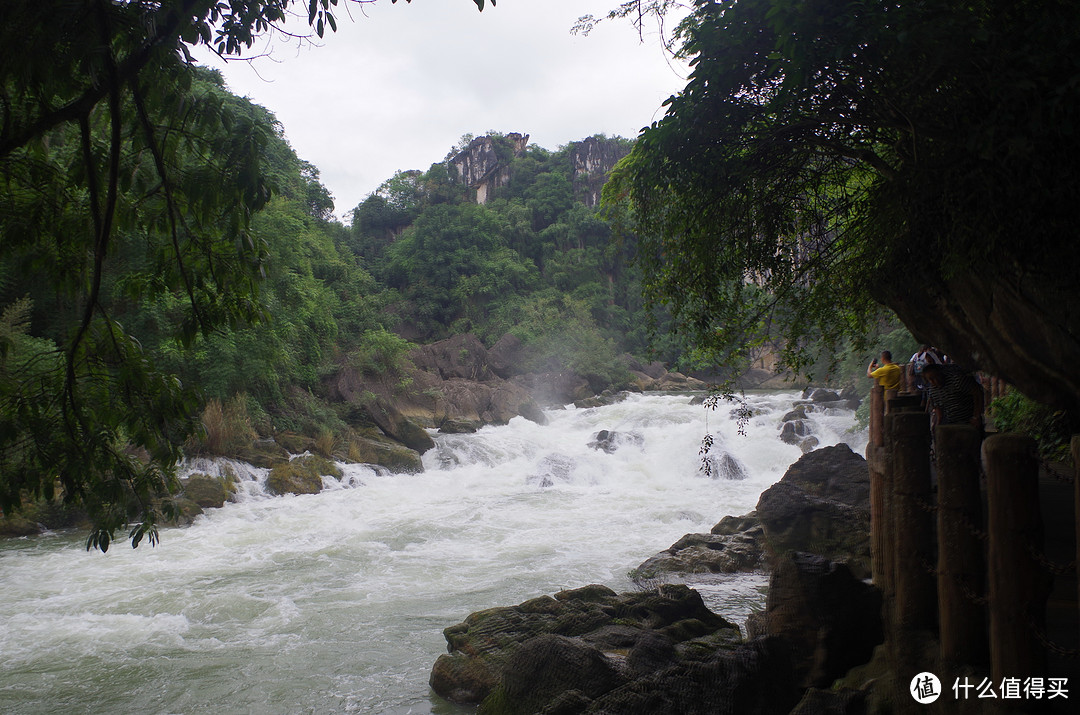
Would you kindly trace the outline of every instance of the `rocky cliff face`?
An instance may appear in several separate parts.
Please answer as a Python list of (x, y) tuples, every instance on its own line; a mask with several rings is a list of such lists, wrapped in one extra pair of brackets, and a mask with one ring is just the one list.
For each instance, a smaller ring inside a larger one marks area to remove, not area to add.
[[(450, 160), (457, 171), (458, 181), (477, 191), (476, 202), (484, 205), (495, 189), (505, 185), (510, 179), (509, 158), (522, 155), (528, 143), (529, 134), (510, 133), (501, 139), (490, 136), (477, 137), (463, 150)], [(500, 156), (499, 141), (509, 142), (510, 156)]]
[(609, 173), (616, 163), (629, 153), (630, 147), (622, 142), (611, 139), (598, 138), (594, 136), (579, 142), (573, 142), (570, 146), (570, 156), (573, 173), (572, 181), (576, 198), (592, 208), (599, 204), (600, 193)]

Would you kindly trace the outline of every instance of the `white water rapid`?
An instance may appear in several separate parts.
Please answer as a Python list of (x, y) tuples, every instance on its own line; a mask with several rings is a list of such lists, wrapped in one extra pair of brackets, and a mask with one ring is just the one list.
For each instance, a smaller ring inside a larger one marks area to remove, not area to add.
[[(749, 394), (756, 414), (740, 437), (724, 403), (714, 413), (689, 404), (688, 396), (634, 396), (608, 408), (552, 410), (546, 427), (516, 418), (508, 426), (483, 428), (478, 434), (436, 436), (437, 448), (424, 455), (425, 474), (380, 475), (365, 466), (345, 465), (346, 477), (318, 495), (269, 497), (260, 488), (266, 472), (249, 468), (239, 502), (205, 513), (190, 527), (163, 530), (161, 545), (133, 550), (119, 539), (107, 554), (84, 551), (82, 534), (54, 534), (0, 542), (0, 713), (469, 713), (432, 695), (426, 682), (432, 665), (445, 646), (442, 629), (461, 622), (469, 613), (591, 583), (604, 583), (617, 591), (633, 589), (626, 573), (688, 532), (706, 532), (723, 517), (753, 510), (760, 492), (779, 479), (801, 451), (778, 440), (778, 423), (798, 393)], [(702, 590), (712, 608), (737, 623), (762, 603), (763, 577), (741, 575)], [(715, 452), (727, 451), (746, 467), (746, 480), (709, 479), (698, 472), (700, 442), (707, 429), (716, 436)], [(823, 446), (845, 441), (861, 454), (867, 436), (847, 433), (855, 420), (849, 412), (812, 413), (808, 424)], [(614, 453), (588, 447), (596, 432), (617, 431)]]

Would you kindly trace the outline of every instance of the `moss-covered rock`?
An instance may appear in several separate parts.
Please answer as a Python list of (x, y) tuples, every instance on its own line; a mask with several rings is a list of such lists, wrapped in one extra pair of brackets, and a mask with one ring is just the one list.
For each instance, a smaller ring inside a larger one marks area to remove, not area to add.
[(336, 455), (343, 461), (381, 466), (395, 473), (403, 473), (416, 474), (424, 471), (422, 459), (418, 452), (386, 438), (363, 436), (354, 436)]
[(236, 450), (233, 456), (237, 459), (261, 468), (271, 468), (276, 465), (288, 462), (290, 454), (285, 448), (272, 439), (259, 439), (246, 447)]
[(513, 607), (493, 608), (471, 614), (464, 622), (444, 630), (449, 652), (436, 660), (429, 682), (437, 694), (459, 703), (482, 703), (481, 713), (533, 713), (562, 702), (575, 690), (590, 700), (624, 684), (629, 677), (624, 661), (637, 648), (635, 659), (641, 673), (677, 664), (682, 658), (675, 645), (689, 641), (724, 634), (716, 643), (731, 643), (740, 640), (738, 627), (708, 610), (697, 592), (682, 585), (666, 585), (654, 592), (619, 595), (599, 584), (535, 598)]
[(276, 433), (274, 439), (277, 443), (290, 453), (295, 454), (300, 454), (314, 450), (316, 440), (311, 437), (293, 432), (285, 432)]
[(340, 479), (342, 475), (341, 469), (325, 458), (315, 455), (306, 455), (272, 467), (266, 482), (267, 490), (275, 494), (314, 494), (322, 491), (322, 476), (332, 476)]
[(194, 474), (182, 482), (183, 490), (183, 496), (196, 504), (201, 508), (219, 508), (227, 502), (236, 491), (236, 482), (235, 477), (229, 478), (212, 477), (204, 474)]

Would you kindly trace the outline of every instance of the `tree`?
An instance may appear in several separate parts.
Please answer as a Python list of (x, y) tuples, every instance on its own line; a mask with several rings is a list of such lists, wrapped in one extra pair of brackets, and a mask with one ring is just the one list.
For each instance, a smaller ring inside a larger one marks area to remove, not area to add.
[(693, 70), (685, 90), (668, 100), (666, 117), (647, 128), (605, 192), (609, 204), (627, 198), (637, 212), (647, 293), (653, 302), (670, 304), (676, 325), (718, 356), (737, 352), (769, 328), (785, 337), (787, 364), (800, 369), (811, 363), (811, 345), (833, 348), (866, 332), (882, 305), (894, 310), (918, 339), (940, 346), (969, 367), (987, 369), (1039, 399), (1076, 411), (1080, 408), (1080, 379), (1072, 368), (1080, 358), (1074, 279), (1080, 264), (1080, 248), (1074, 238), (1080, 212), (1075, 192), (1080, 143), (1073, 129), (1080, 117), (1080, 33), (1060, 31), (1080, 23), (1080, 7), (1071, 2), (888, 3), (841, 0), (698, 0), (682, 29)]
[[(0, 508), (6, 513), (28, 499), (58, 495), (86, 506), (95, 523), (86, 546), (107, 549), (116, 531), (134, 518), (138, 523), (129, 535), (133, 546), (157, 539), (156, 522), (176, 481), (173, 472), (182, 440), (193, 426), (193, 392), (173, 376), (157, 368), (143, 347), (106, 308), (105, 287), (112, 280), (134, 301), (178, 291), (187, 299), (177, 331), (184, 341), (263, 316), (258, 283), (265, 271), (265, 250), (249, 231), (250, 217), (268, 203), (274, 183), (260, 165), (276, 126), (267, 117), (241, 110), (190, 64), (189, 47), (203, 42), (222, 55), (241, 56), (260, 34), (277, 31), (290, 13), (301, 10), (316, 36), (336, 27), (335, 0), (188, 0), (142, 1), (80, 0), (64, 4), (6, 0), (0, 20), (0, 276), (32, 275), (47, 286), (57, 312), (48, 318), (52, 339), (36, 338), (31, 304), (3, 291), (5, 336), (0, 342)], [(142, 245), (141, 262), (121, 277), (111, 274), (119, 241)], [(331, 197), (318, 191), (317, 174), (308, 171), (306, 201), (311, 215), (325, 220)]]

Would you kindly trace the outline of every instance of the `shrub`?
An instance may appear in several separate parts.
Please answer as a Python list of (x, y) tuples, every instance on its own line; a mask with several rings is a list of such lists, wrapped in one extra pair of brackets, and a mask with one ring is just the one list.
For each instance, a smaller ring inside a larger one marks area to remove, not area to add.
[(1017, 391), (1013, 390), (1006, 395), (992, 401), (990, 408), (995, 424), (1000, 432), (1015, 432), (1028, 435), (1037, 441), (1040, 457), (1051, 460), (1072, 462), (1069, 450), (1071, 436), (1076, 427), (1064, 411), (1056, 411), (1047, 406), (1029, 399)]

